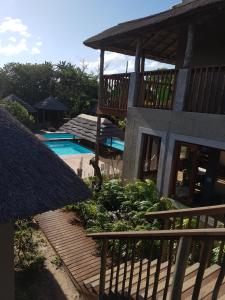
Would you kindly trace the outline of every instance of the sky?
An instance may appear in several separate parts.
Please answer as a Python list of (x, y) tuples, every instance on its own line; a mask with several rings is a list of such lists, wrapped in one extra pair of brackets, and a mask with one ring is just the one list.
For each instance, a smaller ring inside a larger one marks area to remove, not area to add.
[[(0, 0), (1, 5), (0, 16), (0, 67), (9, 62), (32, 63), (41, 63), (46, 61), (50, 61), (55, 64), (60, 61), (69, 61), (78, 66), (84, 61), (88, 68), (88, 71), (97, 72), (99, 61), (99, 52), (83, 45), (84, 40), (110, 27), (129, 20), (143, 17), (163, 11), (182, 1), (180, 0), (115, 0), (111, 1), (107, 0), (6, 0)], [(132, 71), (133, 65), (133, 58), (118, 54), (107, 52), (105, 58), (107, 67), (105, 73), (116, 73), (125, 71), (127, 60), (129, 63), (129, 71)], [(147, 61), (146, 66), (147, 69), (154, 69), (166, 66), (152, 61)]]

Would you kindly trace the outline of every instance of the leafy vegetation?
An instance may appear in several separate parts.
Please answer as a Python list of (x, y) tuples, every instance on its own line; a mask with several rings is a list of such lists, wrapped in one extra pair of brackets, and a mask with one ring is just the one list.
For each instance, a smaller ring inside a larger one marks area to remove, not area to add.
[(83, 221), (86, 228), (89, 233), (93, 232), (112, 231), (146, 230), (153, 228), (159, 228), (159, 224), (155, 221), (154, 223), (150, 223), (145, 220), (145, 213), (149, 211), (154, 211), (172, 208), (170, 202), (165, 198), (160, 198), (156, 189), (154, 182), (150, 180), (142, 181), (137, 181), (133, 183), (124, 184), (120, 179), (112, 179), (104, 182), (100, 192), (94, 192), (92, 199), (82, 203), (68, 206), (67, 209), (76, 211)]
[(24, 125), (29, 128), (32, 129), (33, 126), (35, 122), (34, 119), (22, 105), (17, 102), (1, 101), (0, 103), (0, 107), (4, 108), (10, 113), (19, 121)]
[(70, 117), (76, 116), (78, 114), (84, 112), (88, 112), (97, 104), (98, 84), (97, 77), (93, 74), (88, 74), (87, 71), (86, 66), (78, 67), (68, 62), (59, 62), (56, 66), (49, 62), (47, 62), (40, 64), (32, 64), (28, 63), (24, 64), (18, 63), (8, 63), (2, 68), (0, 68), (0, 100), (13, 93), (20, 97), (25, 101), (32, 105), (46, 98), (51, 94), (57, 97), (70, 108)]
[(14, 265), (16, 270), (21, 271), (27, 271), (31, 269), (34, 269), (40, 266), (43, 266), (44, 259), (42, 255), (39, 253), (38, 246), (38, 241), (34, 239), (34, 233), (33, 224), (31, 220), (27, 219), (25, 220), (19, 220), (15, 223), (14, 246)]

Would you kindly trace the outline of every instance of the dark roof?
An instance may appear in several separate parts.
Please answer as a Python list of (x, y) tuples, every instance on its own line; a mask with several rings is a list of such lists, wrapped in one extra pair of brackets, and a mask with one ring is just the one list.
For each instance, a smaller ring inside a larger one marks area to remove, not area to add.
[(3, 109), (0, 109), (0, 179), (0, 224), (15, 219), (33, 215), (51, 210), (54, 210), (75, 202), (82, 201), (90, 196), (89, 190), (86, 186), (70, 167), (61, 159), (49, 149), (28, 130)]
[[(79, 137), (86, 140), (90, 141), (94, 143), (96, 142), (97, 121), (97, 117), (84, 114), (80, 114), (75, 118), (72, 119), (63, 125), (60, 129), (61, 130)], [(124, 132), (115, 125), (112, 122), (105, 118), (101, 118), (100, 140), (101, 141), (111, 137), (123, 138), (124, 136)]]
[(35, 104), (34, 107), (38, 109), (47, 110), (64, 111), (68, 111), (68, 108), (62, 103), (59, 100), (52, 96), (49, 96), (49, 97)]
[(24, 101), (20, 98), (14, 94), (12, 94), (8, 96), (1, 100), (0, 101), (3, 101), (8, 102), (6, 101), (13, 102), (17, 102), (23, 106), (29, 113), (35, 113), (37, 112), (36, 109), (34, 109), (31, 105)]
[(98, 34), (84, 41), (84, 44), (95, 49), (100, 49), (102, 48), (108, 51), (116, 52), (129, 55), (135, 55), (136, 47), (136, 40), (138, 36), (142, 36), (144, 43), (144, 51), (146, 58), (174, 64), (176, 61), (176, 55), (181, 26), (193, 20), (194, 15), (198, 21), (207, 14), (210, 18), (215, 14), (221, 13), (221, 8), (225, 6), (225, 0), (196, 0), (194, 1), (186, 1), (182, 4), (175, 6), (171, 9), (161, 13), (143, 18), (121, 23)]

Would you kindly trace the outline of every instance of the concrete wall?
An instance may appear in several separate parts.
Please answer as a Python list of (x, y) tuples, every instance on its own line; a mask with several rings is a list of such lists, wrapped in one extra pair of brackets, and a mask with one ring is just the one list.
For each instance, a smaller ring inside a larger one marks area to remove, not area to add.
[(140, 141), (138, 138), (140, 127), (149, 128), (153, 131), (160, 131), (169, 135), (173, 134), (198, 138), (217, 141), (217, 148), (220, 142), (225, 142), (225, 115), (219, 115), (185, 112), (181, 112), (162, 110), (156, 110), (144, 108), (128, 108), (127, 128), (126, 130), (125, 145), (124, 162), (123, 177), (129, 180), (133, 180), (136, 176), (137, 164), (137, 153)]

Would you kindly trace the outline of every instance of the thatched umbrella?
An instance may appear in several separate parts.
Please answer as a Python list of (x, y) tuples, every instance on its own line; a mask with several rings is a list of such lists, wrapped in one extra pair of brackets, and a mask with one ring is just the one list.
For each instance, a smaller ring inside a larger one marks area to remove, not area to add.
[(63, 114), (68, 111), (68, 109), (66, 105), (61, 102), (56, 98), (52, 96), (49, 96), (49, 97), (35, 104), (34, 107), (41, 113), (42, 117), (42, 121), (44, 122), (49, 119), (48, 118), (49, 115), (52, 114), (56, 115)]
[(81, 201), (89, 197), (90, 193), (87, 187), (75, 173), (56, 155), (41, 142), (30, 132), (4, 110), (0, 108), (0, 170), (1, 174), (0, 179), (0, 246), (0, 269), (1, 299), (14, 299), (14, 286), (13, 257), (13, 222), (15, 219), (30, 216), (50, 210), (53, 210), (78, 201)]
[[(97, 126), (97, 117), (84, 114), (80, 114), (63, 125), (60, 129), (61, 130), (79, 137), (82, 139), (87, 140), (94, 143), (96, 142)], [(124, 136), (124, 132), (115, 125), (112, 122), (105, 118), (101, 118), (100, 135), (99, 140), (102, 144), (106, 139), (114, 137), (119, 138), (123, 138)]]
[(16, 102), (22, 105), (28, 112), (28, 113), (33, 114), (37, 113), (37, 110), (35, 109), (29, 104), (23, 100), (19, 97), (14, 94), (12, 94), (6, 97), (1, 100), (0, 101), (9, 102)]

